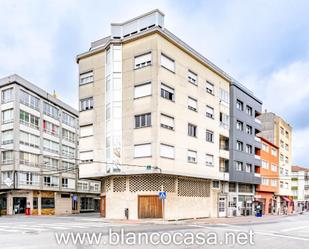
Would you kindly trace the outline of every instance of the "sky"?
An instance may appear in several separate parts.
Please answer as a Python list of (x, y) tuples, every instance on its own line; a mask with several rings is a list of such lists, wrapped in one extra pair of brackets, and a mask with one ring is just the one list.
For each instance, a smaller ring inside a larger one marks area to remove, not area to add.
[(165, 27), (254, 92), (257, 97), (263, 100), (263, 108), (276, 113), (284, 118), (293, 128), (293, 164), (309, 167), (309, 88), (309, 23), (308, 18), (309, 0), (249, 0), (218, 0), (214, 1), (200, 0), (168, 0), (146, 1), (132, 0), (128, 1), (112, 0), (0, 0), (0, 78), (16, 73), (49, 92), (56, 91), (59, 98), (75, 107), (78, 107), (78, 69), (75, 59), (77, 54), (87, 51), (91, 41), (97, 40), (110, 34), (110, 23), (124, 21), (157, 8), (165, 13)]

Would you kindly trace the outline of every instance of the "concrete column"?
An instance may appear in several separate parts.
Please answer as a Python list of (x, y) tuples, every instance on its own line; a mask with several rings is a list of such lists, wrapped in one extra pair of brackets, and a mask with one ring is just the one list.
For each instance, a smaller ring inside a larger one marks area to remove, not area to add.
[(38, 215), (41, 215), (41, 190), (38, 195)]

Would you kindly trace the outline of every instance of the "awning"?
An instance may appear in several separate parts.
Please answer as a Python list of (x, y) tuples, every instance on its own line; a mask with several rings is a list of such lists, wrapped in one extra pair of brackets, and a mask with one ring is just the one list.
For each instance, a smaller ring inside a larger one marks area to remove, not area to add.
[(281, 196), (281, 197), (284, 201), (291, 202), (291, 201), (288, 197), (284, 196)]

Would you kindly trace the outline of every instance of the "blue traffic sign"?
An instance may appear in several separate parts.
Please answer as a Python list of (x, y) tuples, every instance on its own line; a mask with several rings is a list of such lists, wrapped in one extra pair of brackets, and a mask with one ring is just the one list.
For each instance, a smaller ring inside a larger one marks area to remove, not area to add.
[(166, 193), (165, 191), (160, 191), (159, 194), (159, 199), (163, 200), (166, 199), (167, 194)]

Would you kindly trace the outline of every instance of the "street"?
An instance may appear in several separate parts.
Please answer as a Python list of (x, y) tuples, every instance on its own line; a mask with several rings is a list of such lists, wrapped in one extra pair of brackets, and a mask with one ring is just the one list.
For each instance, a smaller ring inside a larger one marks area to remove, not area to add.
[[(106, 244), (109, 231), (118, 232), (122, 229), (127, 233), (131, 232), (136, 233), (167, 233), (172, 234), (179, 233), (216, 233), (219, 239), (218, 245), (213, 245), (187, 244), (177, 245), (172, 243), (167, 245), (160, 244), (155, 247), (162, 248), (249, 248), (296, 249), (306, 248), (309, 242), (309, 214), (300, 215), (264, 217), (263, 218), (249, 217), (178, 221), (172, 221), (170, 222), (157, 220), (139, 221), (134, 222), (105, 220), (93, 214), (86, 215), (66, 216), (44, 216), (30, 217), (22, 216), (0, 217), (0, 248), (3, 249), (24, 248), (22, 249), (46, 248), (50, 249), (59, 248), (152, 248), (153, 245), (138, 244), (134, 246), (126, 244)], [(69, 242), (66, 246), (64, 243), (57, 244), (56, 233), (60, 234), (79, 233), (90, 233), (103, 234), (100, 243), (91, 245), (87, 244), (88, 242), (82, 244)], [(238, 244), (220, 244), (225, 233), (231, 233), (249, 232), (251, 229), (254, 233), (253, 244), (245, 244), (245, 246)], [(114, 235), (113, 242), (118, 237)]]

